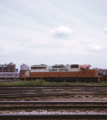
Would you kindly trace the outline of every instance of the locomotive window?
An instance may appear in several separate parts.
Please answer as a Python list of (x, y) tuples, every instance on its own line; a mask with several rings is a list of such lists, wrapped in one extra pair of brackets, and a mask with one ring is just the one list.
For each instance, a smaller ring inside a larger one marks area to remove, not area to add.
[(57, 69), (52, 69), (52, 71), (57, 71)]
[(79, 65), (71, 65), (71, 68), (79, 68)]
[(63, 69), (59, 69), (59, 71), (63, 71)]
[(63, 68), (63, 66), (53, 66), (53, 68)]
[(87, 68), (82, 68), (82, 70), (87, 70)]
[(46, 67), (31, 67), (31, 69), (46, 69)]

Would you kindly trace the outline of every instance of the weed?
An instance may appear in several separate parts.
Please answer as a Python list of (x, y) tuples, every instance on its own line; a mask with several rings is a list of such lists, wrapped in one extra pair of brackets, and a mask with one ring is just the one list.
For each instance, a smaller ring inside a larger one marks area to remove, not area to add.
[(22, 81), (8, 82), (9, 81), (0, 83), (0, 86), (37, 86), (35, 85), (43, 86), (56, 85), (89, 85), (87, 86), (94, 85), (103, 85), (107, 86), (107, 83), (81, 83), (77, 82), (79, 83), (65, 82), (67, 81), (61, 82), (46, 82), (45, 80), (41, 79), (35, 79), (37, 80), (26, 81)]

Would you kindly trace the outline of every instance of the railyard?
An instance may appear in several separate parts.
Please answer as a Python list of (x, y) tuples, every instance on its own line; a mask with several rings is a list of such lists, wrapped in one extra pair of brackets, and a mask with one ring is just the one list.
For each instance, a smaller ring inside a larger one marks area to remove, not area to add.
[(48, 101), (52, 100), (56, 101), (60, 101), (64, 100), (65, 101), (69, 99), (70, 100), (75, 101), (76, 99), (76, 102), (78, 97), (78, 100), (83, 100), (81, 101), (88, 100), (94, 100), (92, 99), (102, 101), (102, 100), (104, 101), (106, 100), (107, 92), (107, 86), (71, 86), (73, 85), (66, 86), (62, 85), (60, 86), (36, 86), (32, 87), (28, 86), (24, 87), (16, 86), (11, 87), (9, 86), (0, 87), (0, 100), (2, 101), (10, 99), (11, 100), (27, 100), (32, 101), (37, 100), (41, 101), (45, 100)]
[(0, 120), (107, 120), (107, 43), (107, 0), (0, 0)]
[(0, 86), (0, 118), (2, 118), (2, 120), (33, 120), (38, 119), (43, 120), (41, 119), (52, 120), (59, 120), (57, 119), (64, 120), (68, 120), (72, 119), (76, 120), (80, 120), (84, 119), (88, 120), (92, 119), (99, 120), (105, 119), (106, 120), (107, 116), (107, 86), (103, 85), (104, 86), (98, 85), (52, 85), (48, 86)]

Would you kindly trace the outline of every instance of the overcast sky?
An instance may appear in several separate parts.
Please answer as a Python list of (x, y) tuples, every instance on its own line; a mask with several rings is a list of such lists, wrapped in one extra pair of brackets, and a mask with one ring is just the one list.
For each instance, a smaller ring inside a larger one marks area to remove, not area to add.
[(92, 68), (98, 67), (99, 68), (107, 68), (107, 0), (0, 0), (0, 64), (8, 63), (11, 62), (15, 63), (18, 68), (24, 63), (30, 66), (32, 65), (43, 64), (51, 65), (56, 64), (91, 64)]

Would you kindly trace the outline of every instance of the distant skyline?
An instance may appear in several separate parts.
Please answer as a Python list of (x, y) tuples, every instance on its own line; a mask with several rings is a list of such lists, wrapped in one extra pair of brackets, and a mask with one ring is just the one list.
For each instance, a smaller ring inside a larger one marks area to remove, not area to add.
[(97, 67), (98, 68), (107, 68), (107, 0), (0, 0), (0, 64), (7, 64), (11, 62), (15, 63), (18, 69), (24, 63), (28, 65), (28, 66), (42, 64), (52, 65), (57, 64), (90, 64), (93, 68)]

